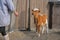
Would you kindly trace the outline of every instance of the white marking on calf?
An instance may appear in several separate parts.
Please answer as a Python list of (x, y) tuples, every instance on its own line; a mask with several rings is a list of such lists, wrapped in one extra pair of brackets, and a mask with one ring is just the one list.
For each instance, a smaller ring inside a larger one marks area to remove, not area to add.
[(40, 16), (43, 16), (43, 14), (39, 13)]
[(48, 19), (46, 19), (46, 24), (47, 30), (46, 28), (47, 34), (49, 30), (48, 29)]
[(48, 20), (46, 18), (46, 28), (45, 25), (43, 25), (42, 30), (42, 34), (43, 34), (45, 30), (48, 34), (49, 29), (48, 31)]
[(33, 9), (34, 11), (39, 10), (38, 8), (35, 8)]

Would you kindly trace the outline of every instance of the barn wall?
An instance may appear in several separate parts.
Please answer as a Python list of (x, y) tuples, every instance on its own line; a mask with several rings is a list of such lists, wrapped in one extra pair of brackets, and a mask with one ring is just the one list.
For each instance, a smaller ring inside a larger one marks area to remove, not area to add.
[(27, 22), (27, 1), (25, 0), (17, 0), (17, 4), (16, 8), (17, 6), (17, 10), (19, 14), (19, 15), (16, 19), (16, 23), (17, 29), (18, 27), (21, 31), (21, 29), (25, 29), (26, 25), (27, 25), (26, 20)]
[[(6, 31), (10, 31), (14, 30), (16, 26), (15, 25), (15, 18), (16, 18), (14, 14), (15, 13), (10, 13), (10, 23), (9, 27), (6, 27)], [(17, 0), (13, 0), (13, 2), (16, 9), (16, 6)]]
[(60, 29), (59, 25), (60, 27), (60, 6), (53, 5), (55, 6), (53, 6), (53, 10), (52, 21), (52, 27), (56, 29)]
[[(11, 15), (11, 22), (10, 27), (13, 29), (15, 29), (16, 25), (15, 27), (15, 20), (16, 18), (13, 12)], [(13, 2), (16, 9), (17, 0), (13, 0)]]
[[(24, 29), (28, 27), (28, 17), (29, 11), (28, 13), (29, 7), (29, 0), (13, 0), (15, 7), (17, 10), (19, 14), (18, 18), (17, 16), (16, 18), (13, 13), (11, 16), (11, 25), (10, 23), (11, 28), (18, 29), (19, 28), (20, 29)], [(42, 13), (46, 13), (48, 16), (48, 12), (47, 5), (49, 0), (30, 0), (30, 25), (31, 29), (35, 28), (34, 19), (33, 20), (34, 16), (32, 16), (32, 9), (35, 8), (39, 8), (40, 9)], [(59, 22), (60, 18), (60, 14), (59, 13), (60, 11), (56, 11), (60, 9), (60, 7), (54, 7), (53, 10), (53, 18), (52, 23), (53, 21), (53, 28), (56, 24), (56, 26), (60, 24), (60, 20)], [(57, 18), (59, 20), (54, 20)], [(51, 0), (54, 1), (56, 0)]]
[[(14, 3), (19, 14), (18, 18), (17, 16), (16, 18), (13, 13), (12, 16), (11, 27), (12, 25), (14, 29), (19, 29), (17, 28), (21, 29), (19, 30), (24, 29), (28, 27), (28, 17), (29, 11), (28, 13), (29, 7), (29, 0), (13, 0)], [(40, 9), (42, 13), (47, 13), (48, 15), (47, 6), (48, 0), (30, 0), (30, 27), (32, 28), (33, 27), (34, 28), (35, 27), (33, 18), (34, 18), (32, 15), (32, 9), (35, 8), (39, 8)], [(15, 20), (15, 21), (14, 22), (14, 20)]]
[[(54, 2), (53, 8), (53, 12), (52, 10), (53, 13), (49, 13), (53, 15), (52, 16), (51, 15), (49, 19), (51, 23), (48, 25), (51, 27), (50, 24), (53, 24), (52, 25), (53, 30), (54, 28), (57, 29), (58, 28), (59, 30), (60, 22), (60, 13), (59, 15), (60, 11), (60, 5), (57, 5), (55, 4), (59, 2), (57, 1), (60, 1), (60, 0), (53, 0), (49, 0), (50, 2)], [(51, 20), (52, 17), (52, 22)]]

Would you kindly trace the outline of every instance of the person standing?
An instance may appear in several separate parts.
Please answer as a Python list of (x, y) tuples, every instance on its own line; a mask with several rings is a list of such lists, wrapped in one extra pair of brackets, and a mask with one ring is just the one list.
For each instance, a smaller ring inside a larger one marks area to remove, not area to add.
[(9, 11), (12, 12), (14, 12), (15, 16), (18, 16), (18, 13), (15, 8), (12, 0), (0, 0), (0, 32), (4, 38), (4, 40), (9, 40), (9, 35), (6, 33), (5, 28), (7, 26), (10, 24), (10, 16)]

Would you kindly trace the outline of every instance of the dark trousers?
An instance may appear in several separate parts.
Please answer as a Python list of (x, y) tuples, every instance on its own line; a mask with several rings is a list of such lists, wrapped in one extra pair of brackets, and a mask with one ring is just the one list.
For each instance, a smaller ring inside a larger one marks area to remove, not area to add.
[(1, 27), (0, 28), (0, 33), (3, 35), (1, 36), (5, 36), (6, 35), (5, 26)]

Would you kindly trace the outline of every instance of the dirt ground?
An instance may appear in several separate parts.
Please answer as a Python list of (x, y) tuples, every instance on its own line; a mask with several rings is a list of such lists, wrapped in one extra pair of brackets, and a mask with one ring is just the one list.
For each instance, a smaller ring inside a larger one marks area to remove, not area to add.
[[(9, 33), (10, 40), (60, 40), (60, 30), (56, 29), (52, 29), (51, 31), (50, 29), (48, 34), (44, 33), (46, 34), (41, 35), (41, 37), (38, 37), (36, 33), (37, 32), (32, 31), (28, 32), (30, 31), (15, 31), (11, 33)], [(1, 34), (0, 33), (1, 37), (0, 35), (0, 40), (3, 40), (3, 38)]]

